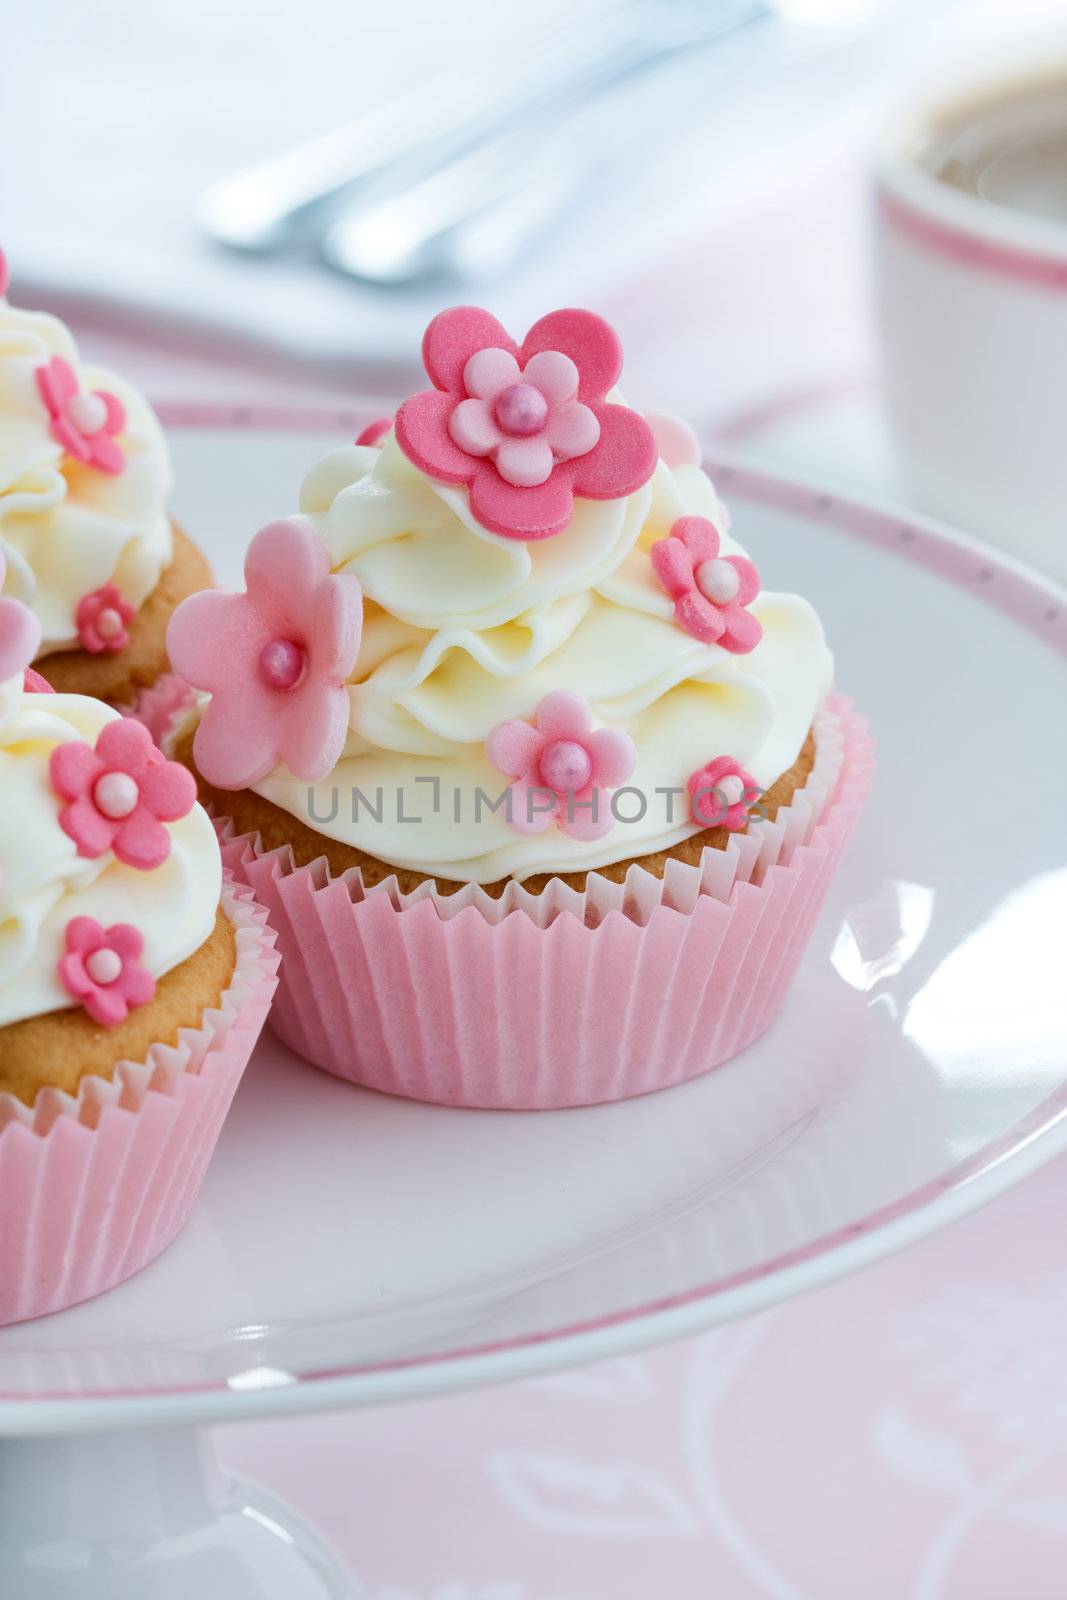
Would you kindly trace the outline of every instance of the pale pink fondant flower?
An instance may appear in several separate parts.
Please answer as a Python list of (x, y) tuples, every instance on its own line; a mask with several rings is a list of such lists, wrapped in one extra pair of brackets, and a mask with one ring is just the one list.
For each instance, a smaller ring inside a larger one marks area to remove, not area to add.
[(60, 980), (73, 999), (80, 1001), (91, 1018), (101, 1026), (112, 1027), (124, 1022), (130, 1010), (150, 1002), (155, 996), (156, 982), (139, 961), (143, 948), (143, 938), (139, 930), (130, 924), (117, 924), (105, 929), (94, 918), (79, 916), (68, 922), (65, 932), (66, 953), (60, 958), (57, 969)]
[(540, 833), (554, 822), (567, 834), (582, 840), (598, 840), (612, 829), (608, 791), (625, 782), (634, 769), (635, 753), (633, 742), (625, 732), (610, 727), (591, 731), (592, 711), (586, 699), (568, 691), (557, 691), (541, 699), (532, 721), (514, 720), (502, 722), (491, 731), (486, 743), (486, 754), (492, 765), (512, 780), (509, 825), (520, 834)]
[(690, 465), (700, 466), (702, 457), (699, 441), (691, 426), (682, 418), (669, 412), (646, 412), (645, 416), (653, 435), (660, 458), (670, 469)]
[(674, 522), (668, 537), (654, 542), (650, 553), (653, 569), (667, 593), (675, 602), (675, 618), (688, 633), (704, 643), (716, 643), (734, 653), (747, 653), (759, 643), (763, 629), (758, 620), (744, 609), (759, 593), (759, 574), (753, 563), (743, 556), (719, 557), (720, 537), (710, 520), (697, 516), (685, 516)]
[(97, 738), (95, 749), (86, 743), (74, 740), (57, 746), (50, 755), (49, 771), (52, 788), (67, 803), (59, 813), (59, 824), (76, 845), (79, 857), (96, 858), (111, 848), (119, 861), (143, 871), (159, 867), (169, 856), (172, 838), (163, 823), (178, 821), (189, 813), (196, 799), (196, 781), (185, 767), (165, 759), (142, 723), (126, 718), (108, 723)]
[(329, 774), (341, 753), (348, 730), (349, 702), (346, 682), (356, 663), (362, 631), (362, 590), (354, 575), (331, 575), (328, 551), (308, 520), (297, 517), (269, 524), (251, 541), (244, 563), (246, 593), (201, 592), (183, 600), (169, 623), (167, 642), (173, 667), (189, 684), (212, 695), (195, 734), (194, 755), (205, 780), (223, 789), (237, 789), (255, 784), (281, 762), (301, 781), (315, 782)]
[(82, 648), (94, 654), (105, 652), (117, 653), (129, 643), (128, 625), (135, 615), (135, 607), (124, 598), (115, 584), (110, 582), (83, 596), (79, 601), (75, 613), (75, 621)]
[(704, 827), (722, 826), (731, 832), (745, 829), (749, 819), (749, 807), (759, 798), (761, 791), (749, 774), (731, 757), (719, 756), (692, 775), (686, 784), (690, 796), (693, 820)]
[[(34, 613), (17, 599), (0, 595), (0, 683), (25, 671), (35, 656), (41, 642), (41, 626)], [(3, 585), (6, 572), (6, 560), (0, 551), (0, 590)]]
[(423, 359), (434, 388), (409, 397), (396, 414), (396, 437), (405, 454), (427, 475), (445, 483), (469, 486), (471, 513), (486, 529), (504, 537), (532, 541), (558, 534), (571, 518), (574, 496), (613, 500), (632, 493), (650, 479), (658, 457), (651, 430), (641, 415), (604, 399), (621, 372), (622, 350), (616, 334), (603, 319), (586, 310), (559, 310), (537, 321), (520, 347), (492, 315), (472, 306), (441, 312), (429, 325), (423, 340)]
[(61, 357), (53, 356), (47, 363), (36, 369), (35, 374), (39, 394), (49, 413), (52, 435), (75, 460), (110, 474), (121, 473), (125, 464), (124, 453), (115, 440), (126, 424), (125, 409), (117, 397), (105, 391), (81, 392), (74, 369)]

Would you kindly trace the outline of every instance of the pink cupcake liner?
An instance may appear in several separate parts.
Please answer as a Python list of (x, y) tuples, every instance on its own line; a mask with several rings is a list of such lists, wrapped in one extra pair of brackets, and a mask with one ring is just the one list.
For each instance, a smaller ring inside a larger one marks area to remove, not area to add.
[(161, 746), (167, 733), (192, 705), (196, 697), (195, 691), (175, 673), (166, 673), (156, 683), (141, 691), (134, 702), (116, 708), (124, 715), (142, 722), (148, 729), (155, 743)]
[(514, 883), (498, 901), (473, 885), (447, 897), (427, 883), (404, 895), (393, 878), (368, 890), (356, 868), (333, 880), (324, 860), (297, 868), (289, 848), (263, 852), (256, 835), (233, 835), (231, 823), (219, 822), (225, 862), (267, 908), (284, 959), (271, 1025), (284, 1042), (318, 1066), (360, 1085), (425, 1101), (478, 1108), (549, 1109), (621, 1099), (681, 1083), (735, 1056), (767, 1029), (777, 1013), (871, 784), (874, 750), (864, 722), (841, 697), (832, 696), (816, 718), (817, 759), (807, 782), (776, 818), (730, 840), (725, 850), (706, 849), (698, 867), (670, 861), (661, 880), (636, 865), (618, 885), (592, 872), (582, 893), (555, 882), (535, 896)]
[(200, 1028), (182, 1030), (177, 1046), (154, 1045), (144, 1063), (120, 1062), (112, 1079), (83, 1078), (76, 1098), (51, 1088), (40, 1091), (31, 1109), (10, 1094), (0, 1094), (0, 1326), (51, 1312), (99, 1294), (127, 1279), (160, 1254), (180, 1231), (195, 1200), (229, 1106), (264, 1023), (275, 990), (279, 960), (273, 931), (247, 888), (226, 879), (222, 905), (236, 930), (237, 959), (232, 982), (215, 1009), (205, 1012)]

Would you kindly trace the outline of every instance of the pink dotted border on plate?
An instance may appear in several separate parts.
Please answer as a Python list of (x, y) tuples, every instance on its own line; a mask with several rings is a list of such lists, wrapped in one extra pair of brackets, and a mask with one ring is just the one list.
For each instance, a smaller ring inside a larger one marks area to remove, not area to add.
[[(1051, 583), (982, 544), (931, 523), (913, 520), (729, 462), (710, 460), (717, 483), (740, 497), (820, 520), (929, 569), (975, 593), (1067, 656), (1067, 602)], [(929, 1207), (944, 1196), (988, 1173), (1067, 1117), (1067, 1081), (1004, 1135), (907, 1195), (830, 1234), (761, 1263), (694, 1288), (607, 1315), (532, 1334), (466, 1346), (443, 1354), (417, 1355), (345, 1368), (323, 1368), (292, 1375), (297, 1386), (349, 1379), (483, 1358), (597, 1333), (716, 1298), (824, 1257)], [(167, 426), (330, 431), (358, 431), (372, 416), (367, 409), (239, 407), (182, 403), (157, 407)], [(106, 1399), (227, 1392), (226, 1382), (135, 1389), (83, 1391), (76, 1396), (63, 1391), (38, 1391), (32, 1399)], [(27, 1401), (27, 1395), (0, 1392), (0, 1400)]]
[(924, 520), (915, 520), (832, 494), (711, 457), (706, 462), (718, 486), (725, 491), (802, 516), (815, 517), (863, 541), (894, 552), (964, 588), (977, 592), (981, 599), (1042, 638), (1061, 654), (1067, 656), (1067, 595), (1057, 591), (1055, 583), (982, 542)]

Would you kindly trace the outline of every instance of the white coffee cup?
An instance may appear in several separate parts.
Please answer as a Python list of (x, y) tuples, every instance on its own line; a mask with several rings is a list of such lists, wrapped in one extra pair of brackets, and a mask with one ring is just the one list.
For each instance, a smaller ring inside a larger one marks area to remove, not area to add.
[(1007, 104), (1024, 107), (1028, 97), (1062, 96), (1067, 131), (1067, 65), (1067, 60), (1029, 75), (987, 79), (947, 98), (925, 103), (894, 127), (883, 146), (877, 178), (876, 273), (886, 392), (901, 465), (918, 503), (1067, 581), (1067, 215), (1042, 215), (955, 186), (929, 164), (936, 141)]

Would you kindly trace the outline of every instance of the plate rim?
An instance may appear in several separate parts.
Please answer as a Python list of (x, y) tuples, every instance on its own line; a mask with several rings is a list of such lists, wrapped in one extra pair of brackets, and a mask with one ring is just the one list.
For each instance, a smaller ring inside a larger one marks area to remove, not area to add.
[[(41, 1435), (176, 1423), (203, 1423), (412, 1399), (526, 1377), (676, 1339), (759, 1311), (872, 1265), (987, 1204), (1067, 1149), (1067, 1061), (1063, 1083), (1010, 1129), (966, 1159), (855, 1222), (756, 1265), (674, 1294), (573, 1324), (443, 1352), (286, 1376), (278, 1385), (240, 1389), (230, 1380), (183, 1386), (25, 1395), (0, 1390), (0, 1435)], [(743, 500), (825, 520), (841, 533), (882, 547), (979, 595), (1067, 658), (1067, 590), (1016, 558), (938, 521), (890, 504), (744, 463), (742, 458), (713, 449), (704, 457), (719, 485)], [(165, 426), (175, 430), (204, 428), (324, 432), (358, 429), (371, 419), (368, 406), (286, 406), (176, 401), (156, 406)]]

